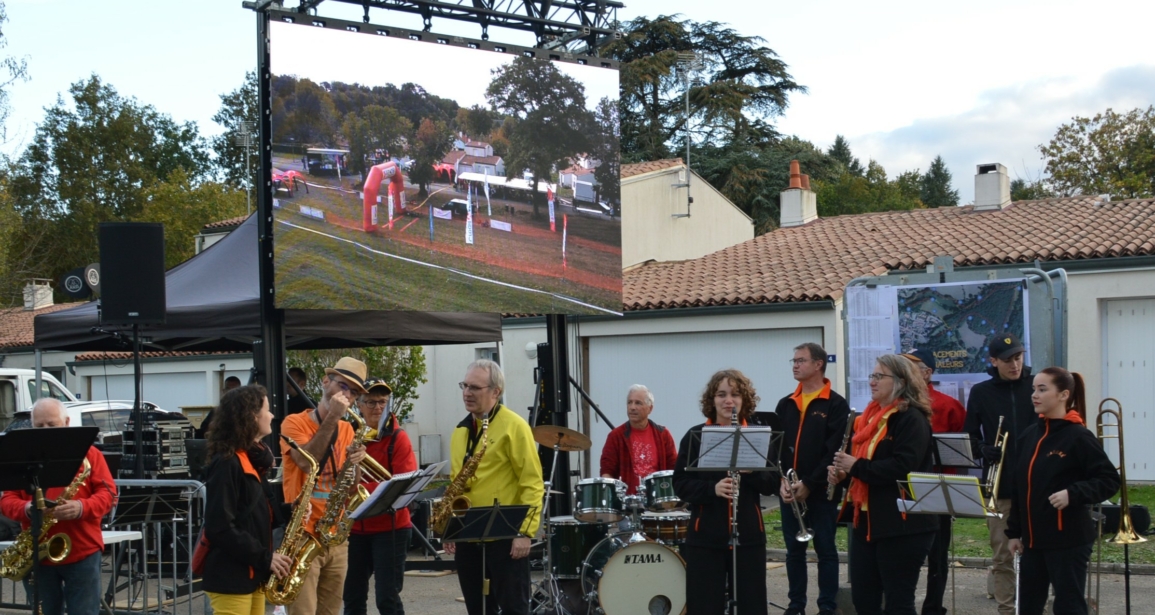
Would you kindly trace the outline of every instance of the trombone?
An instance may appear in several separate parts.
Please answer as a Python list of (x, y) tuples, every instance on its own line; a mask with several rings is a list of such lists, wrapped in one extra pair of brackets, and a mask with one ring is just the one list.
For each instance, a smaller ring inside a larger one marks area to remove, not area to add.
[[(1002, 425), (1005, 418), (1000, 415), (994, 442), (994, 446), (1000, 449), (1000, 458), (998, 462), (990, 465), (988, 469), (987, 479), (985, 487), (988, 493), (989, 499), (986, 505), (987, 510), (992, 511), (998, 511), (998, 494), (1007, 445), (1007, 439), (1008, 433), (1002, 430)], [(1003, 514), (999, 514), (1000, 519)]]
[[(1125, 576), (1127, 612), (1130, 613), (1130, 594), (1129, 545), (1148, 541), (1135, 531), (1131, 517), (1125, 469), (1124, 430), (1121, 402), (1114, 398), (1104, 398), (1099, 405), (1096, 420), (1096, 435), (1102, 445), (1106, 448), (1106, 440), (1113, 439), (1118, 441), (1119, 456), (1117, 470), (1120, 477), (1119, 520), (1118, 531), (1108, 542), (1124, 545), (1126, 572)], [(1101, 579), (1102, 539), (1102, 523), (1104, 516), (1101, 511), (1101, 503), (1096, 516), (1099, 529), (1099, 539), (1096, 543), (1095, 590), (1093, 612), (1098, 613)], [(1091, 605), (1090, 595), (1091, 591), (1090, 576), (1093, 571), (1088, 567), (1087, 600)], [(1113, 417), (1114, 421), (1109, 423), (1103, 420), (1107, 416)], [(1113, 404), (1115, 408), (1109, 408), (1107, 404)], [(1107, 429), (1113, 429), (1113, 433), (1107, 433)]]

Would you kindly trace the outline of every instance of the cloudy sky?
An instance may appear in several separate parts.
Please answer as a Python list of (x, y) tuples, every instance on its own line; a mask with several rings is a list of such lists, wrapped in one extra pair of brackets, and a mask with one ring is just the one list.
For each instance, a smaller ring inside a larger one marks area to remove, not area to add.
[[(808, 94), (794, 97), (778, 128), (827, 147), (838, 133), (846, 136), (858, 157), (878, 159), (892, 176), (911, 168), (925, 169), (936, 153), (946, 158), (964, 203), (972, 199), (975, 164), (1000, 161), (1017, 177), (1038, 177), (1042, 166), (1036, 147), (1073, 116), (1089, 116), (1109, 107), (1124, 110), (1155, 103), (1155, 56), (1150, 47), (1150, 24), (1155, 23), (1155, 1), (1105, 0), (1092, 4), (1062, 0), (1013, 0), (984, 4), (952, 0), (861, 2), (838, 0), (787, 3), (745, 1), (627, 0), (619, 19), (676, 12), (696, 21), (714, 20), (733, 25), (740, 33), (760, 36), (784, 59), (796, 80), (810, 89)], [(195, 121), (206, 136), (221, 130), (210, 118), (219, 106), (219, 95), (236, 88), (255, 63), (255, 17), (235, 0), (204, 0), (194, 3), (148, 0), (7, 0), (6, 54), (27, 57), (32, 81), (10, 86), (13, 111), (3, 152), (18, 153), (31, 137), (44, 111), (73, 83), (95, 73), (117, 89), (183, 121)], [(373, 22), (420, 30), (421, 23), (411, 16), (374, 11)], [(433, 31), (478, 38), (478, 26), (434, 20)], [(320, 5), (323, 15), (360, 20), (359, 8), (331, 2)], [(412, 57), (384, 57), (372, 65), (381, 70), (414, 62)], [(526, 38), (493, 29), (492, 39), (526, 44)]]

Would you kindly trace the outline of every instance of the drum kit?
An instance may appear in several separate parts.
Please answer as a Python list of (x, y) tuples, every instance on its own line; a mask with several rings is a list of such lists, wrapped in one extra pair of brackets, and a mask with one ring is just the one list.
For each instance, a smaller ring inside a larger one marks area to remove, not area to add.
[[(685, 611), (685, 564), (678, 551), (686, 536), (690, 515), (674, 492), (672, 471), (660, 471), (646, 476), (639, 484), (637, 494), (627, 494), (625, 482), (608, 478), (592, 478), (581, 480), (574, 489), (573, 516), (549, 516), (547, 495), (543, 578), (536, 588), (531, 606), (533, 613), (554, 613), (558, 615), (634, 615), (641, 613), (679, 615)], [(585, 435), (564, 427), (544, 425), (534, 428), (535, 441), (557, 452), (588, 450), (592, 442)], [(553, 482), (546, 482), (547, 494)]]

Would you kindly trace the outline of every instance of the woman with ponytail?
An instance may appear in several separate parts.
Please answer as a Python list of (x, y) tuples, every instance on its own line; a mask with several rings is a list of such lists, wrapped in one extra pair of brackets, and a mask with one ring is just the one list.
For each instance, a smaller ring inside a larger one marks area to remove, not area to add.
[(1097, 528), (1090, 515), (1091, 506), (1112, 496), (1120, 487), (1120, 476), (1095, 435), (1085, 427), (1086, 414), (1085, 389), (1081, 375), (1059, 367), (1048, 367), (1034, 377), (1032, 401), (1040, 419), (1025, 431), (1019, 442), (1020, 455), (1013, 471), (1012, 502), (1006, 530), (1011, 552), (1021, 555), (1019, 582), (1019, 612), (1024, 615), (1042, 615), (1050, 587), (1055, 588), (1054, 613), (1058, 615), (1075, 614), (1084, 615), (1088, 612), (1084, 596), (1088, 564)]
[(897, 482), (906, 480), (910, 472), (931, 471), (933, 462), (931, 442), (930, 403), (925, 382), (910, 360), (891, 353), (878, 358), (875, 370), (870, 376), (871, 402), (855, 422), (851, 453), (838, 452), (828, 470), (828, 481), (838, 483), (850, 478), (848, 499), (841, 512), (842, 521), (852, 521), (850, 573), (853, 605), (859, 615), (881, 615), (884, 599), (888, 615), (916, 615), (915, 592), (920, 572), (938, 528), (938, 518), (933, 515), (905, 513), (896, 502), (905, 495)]

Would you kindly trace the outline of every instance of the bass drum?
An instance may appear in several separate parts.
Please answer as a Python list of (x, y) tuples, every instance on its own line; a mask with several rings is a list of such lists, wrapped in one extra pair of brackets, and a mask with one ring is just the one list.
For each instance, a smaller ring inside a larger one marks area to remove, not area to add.
[(583, 564), (582, 577), (582, 588), (586, 595), (591, 595), (606, 615), (636, 615), (641, 614), (684, 615), (686, 606), (686, 574), (684, 561), (678, 553), (669, 547), (647, 539), (643, 534), (609, 536), (593, 548)]

